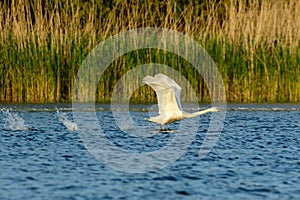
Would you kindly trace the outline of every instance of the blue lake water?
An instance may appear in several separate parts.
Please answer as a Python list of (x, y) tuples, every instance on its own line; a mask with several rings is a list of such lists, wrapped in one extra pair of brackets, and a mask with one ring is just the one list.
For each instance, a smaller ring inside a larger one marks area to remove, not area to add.
[[(23, 105), (13, 104), (2, 104), (0, 116), (0, 199), (243, 199), (300, 199), (300, 104), (229, 104), (223, 131), (211, 152), (203, 159), (199, 159), (199, 151), (209, 124), (210, 114), (199, 116), (200, 124), (194, 139), (183, 154), (175, 161), (163, 168), (144, 173), (129, 173), (113, 169), (108, 164), (101, 162), (88, 150), (78, 132), (77, 128), (72, 126), (71, 104), (27, 104)], [(107, 136), (115, 145), (131, 152), (152, 151), (164, 147), (178, 134), (183, 134), (183, 132), (162, 133), (156, 132), (155, 127), (145, 120), (149, 116), (148, 107), (144, 105), (135, 105), (130, 108), (130, 114), (138, 125), (139, 134), (148, 134), (152, 132), (153, 136), (142, 138), (135, 136), (129, 136), (118, 128), (108, 105), (97, 105), (97, 115), (99, 123)], [(178, 127), (178, 122), (169, 126), (175, 131)], [(194, 121), (190, 119), (185, 120), (193, 126)], [(127, 127), (132, 133), (135, 131), (135, 127)], [(17, 121), (17, 125), (9, 127), (14, 120)], [(61, 108), (60, 113), (56, 112), (55, 107)]]

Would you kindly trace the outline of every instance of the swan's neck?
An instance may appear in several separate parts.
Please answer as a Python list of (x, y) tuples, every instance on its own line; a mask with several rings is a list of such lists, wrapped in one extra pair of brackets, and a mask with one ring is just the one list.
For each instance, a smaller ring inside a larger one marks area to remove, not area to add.
[(210, 112), (214, 112), (214, 110), (210, 108), (205, 110), (204, 110), (193, 113), (184, 113), (183, 116), (185, 118), (190, 118), (205, 114)]

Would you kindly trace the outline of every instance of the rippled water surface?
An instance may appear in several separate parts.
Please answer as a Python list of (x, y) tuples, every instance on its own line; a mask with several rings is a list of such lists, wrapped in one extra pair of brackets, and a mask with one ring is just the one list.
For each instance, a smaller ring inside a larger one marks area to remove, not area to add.
[[(77, 125), (72, 123), (71, 105), (67, 104), (51, 105), (18, 105), (7, 104), (1, 105), (0, 120), (0, 199), (243, 199), (300, 199), (300, 105), (296, 104), (228, 105), (224, 129), (212, 151), (203, 159), (199, 159), (199, 151), (207, 130), (211, 114), (200, 116), (196, 121), (201, 120), (194, 139), (180, 158), (166, 167), (145, 173), (128, 173), (111, 169), (108, 165), (97, 160), (87, 149), (78, 132)], [(150, 152), (164, 147), (178, 134), (185, 134), (181, 131), (162, 133), (156, 131), (156, 127), (145, 120), (150, 114), (148, 105), (135, 105), (130, 108), (130, 114), (138, 126), (120, 125), (128, 132), (123, 132), (115, 122), (112, 114), (108, 105), (98, 105), (96, 109), (99, 122), (107, 137), (118, 147), (130, 152)], [(23, 118), (23, 124), (17, 128), (8, 125), (12, 122), (17, 122)], [(180, 124), (176, 123), (168, 127), (176, 131)], [(187, 119), (191, 126), (197, 126), (192, 119)], [(148, 136), (141, 138), (141, 133)]]

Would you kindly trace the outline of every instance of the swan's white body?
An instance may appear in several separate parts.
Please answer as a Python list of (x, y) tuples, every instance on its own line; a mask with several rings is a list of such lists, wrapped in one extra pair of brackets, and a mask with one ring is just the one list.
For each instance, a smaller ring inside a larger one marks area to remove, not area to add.
[(158, 102), (158, 107), (159, 109), (158, 116), (152, 117), (147, 120), (157, 123), (161, 125), (168, 124), (186, 118), (190, 118), (210, 112), (215, 112), (220, 111), (215, 107), (211, 108), (193, 113), (187, 113), (182, 110), (180, 99), (181, 87), (172, 79), (165, 75), (160, 73), (154, 76), (155, 77), (150, 76), (146, 76), (143, 80), (143, 82), (150, 86), (156, 93)]

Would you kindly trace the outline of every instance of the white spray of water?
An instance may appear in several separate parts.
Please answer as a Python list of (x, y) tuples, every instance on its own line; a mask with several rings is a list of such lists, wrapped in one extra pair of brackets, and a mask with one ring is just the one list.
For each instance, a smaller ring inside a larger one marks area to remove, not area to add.
[(56, 110), (57, 116), (60, 122), (62, 122), (65, 127), (70, 131), (74, 131), (78, 130), (78, 128), (77, 124), (69, 120), (68, 119), (66, 113), (62, 112), (60, 112), (57, 108)]
[(19, 116), (18, 115), (17, 113), (13, 113), (11, 112), (7, 109), (1, 109), (2, 113), (5, 115), (4, 122), (5, 122), (4, 127), (5, 129), (14, 130), (31, 130), (31, 128), (24, 123), (24, 119)]

